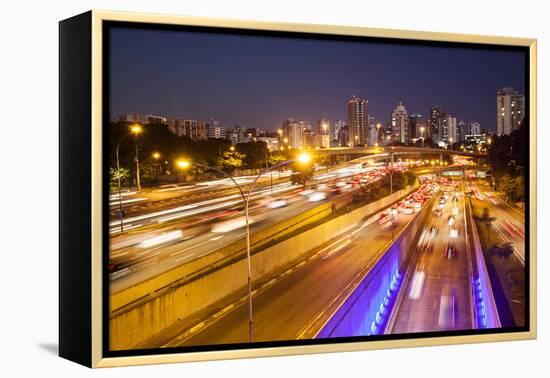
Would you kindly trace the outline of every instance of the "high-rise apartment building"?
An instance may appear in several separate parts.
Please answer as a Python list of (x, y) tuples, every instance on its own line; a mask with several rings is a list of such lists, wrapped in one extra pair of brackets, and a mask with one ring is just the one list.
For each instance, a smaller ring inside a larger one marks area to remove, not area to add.
[(407, 111), (401, 99), (398, 103), (391, 115), (391, 142), (405, 143), (404, 144), (409, 142), (409, 119)]
[(460, 136), (459, 130), (458, 129), (457, 120), (456, 118), (451, 116), (452, 115), (447, 115), (446, 120), (445, 118), (446, 131), (446, 135), (445, 142), (451, 145), (455, 143), (459, 142)]
[[(331, 131), (331, 140), (333, 141), (330, 143), (334, 146), (341, 146), (340, 141), (340, 135), (341, 131), (345, 125), (345, 122), (342, 120), (335, 120), (333, 124), (333, 127)], [(347, 140), (346, 143), (347, 145)]]
[(435, 144), (445, 140), (447, 136), (446, 129), (446, 113), (443, 109), (437, 106), (431, 108), (428, 122), (430, 136)]
[(295, 121), (292, 117), (283, 122), (282, 128), (283, 132), (283, 137), (284, 145), (289, 146), (293, 148), (299, 148), (304, 146), (304, 127), (306, 123), (304, 122)]
[(481, 126), (479, 122), (475, 122), (475, 121), (469, 123), (469, 129), (467, 133), (468, 134), (472, 135), (476, 135), (481, 134)]
[(348, 101), (347, 105), (348, 115), (349, 141), (350, 146), (364, 145), (367, 144), (368, 123), (367, 114), (368, 109), (367, 108), (368, 100), (353, 96)]
[(525, 116), (525, 97), (513, 88), (508, 86), (507, 88), (503, 88), (497, 91), (496, 102), (497, 128), (497, 136), (508, 135), (513, 131), (519, 129), (522, 122)]
[(226, 137), (226, 128), (221, 125), (220, 122), (215, 120), (211, 119), (209, 123), (207, 125), (207, 135), (208, 139), (225, 139)]
[(430, 133), (430, 129), (427, 122), (421, 114), (413, 114), (409, 116), (409, 140), (423, 138), (425, 139), (431, 135)]

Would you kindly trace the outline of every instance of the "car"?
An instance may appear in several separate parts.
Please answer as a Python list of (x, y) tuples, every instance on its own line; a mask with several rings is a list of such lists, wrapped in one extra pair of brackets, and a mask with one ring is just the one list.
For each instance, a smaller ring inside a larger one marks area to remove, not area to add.
[(412, 214), (414, 213), (414, 209), (412, 207), (408, 206), (404, 208), (403, 211), (404, 214)]
[(452, 243), (448, 243), (445, 249), (444, 253), (444, 257), (448, 259), (451, 259), (455, 257), (456, 255), (456, 248)]
[(378, 221), (379, 224), (383, 224), (389, 221), (390, 221), (390, 216), (389, 212), (387, 213), (384, 212), (379, 214)]
[(270, 209), (274, 209), (284, 207), (288, 205), (288, 202), (284, 199), (275, 199), (271, 201), (269, 201), (266, 205), (266, 207)]
[(323, 192), (312, 192), (308, 197), (308, 201), (311, 202), (318, 202), (326, 199), (326, 194)]
[(458, 227), (454, 226), (451, 229), (450, 234), (450, 238), (457, 238), (459, 234), (458, 229)]

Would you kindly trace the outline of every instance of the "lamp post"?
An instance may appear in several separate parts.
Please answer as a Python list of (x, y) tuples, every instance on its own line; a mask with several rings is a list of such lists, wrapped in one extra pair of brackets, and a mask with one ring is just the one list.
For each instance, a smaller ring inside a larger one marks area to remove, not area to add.
[[(310, 155), (305, 153), (300, 155), (297, 159), (292, 159), (269, 167), (260, 172), (255, 178), (251, 184), (246, 195), (244, 193), (240, 185), (235, 181), (233, 177), (219, 169), (197, 163), (192, 163), (195, 165), (207, 169), (213, 170), (220, 173), (230, 179), (238, 189), (243, 201), (245, 208), (246, 238), (247, 266), (248, 295), (249, 311), (249, 341), (253, 342), (253, 318), (252, 295), (251, 262), (250, 228), (249, 215), (249, 203), (251, 194), (255, 184), (260, 177), (266, 173), (273, 170), (296, 161), (298, 161), (303, 164), (307, 164), (311, 159)], [(180, 168), (185, 169), (189, 168), (193, 164), (190, 162), (185, 160), (181, 160), (176, 163)]]
[[(115, 152), (117, 171), (118, 190), (119, 198), (119, 207), (118, 214), (120, 221), (120, 227), (122, 233), (124, 229), (123, 226), (123, 214), (122, 210), (121, 189), (121, 175), (120, 170), (119, 149), (122, 141), (129, 135), (133, 134), (136, 138), (142, 131), (142, 127), (136, 124), (130, 128), (130, 132), (123, 135), (120, 139), (116, 146)], [(137, 178), (138, 177), (137, 181), (139, 184), (139, 166), (138, 164)], [(137, 153), (137, 142), (136, 144), (136, 155)], [(137, 154), (136, 156), (136, 162), (137, 160)]]
[(136, 180), (137, 192), (141, 192), (140, 173), (139, 151), (139, 150), (137, 142), (137, 137), (142, 131), (142, 130), (141, 126), (137, 125), (137, 124), (131, 127), (131, 131), (134, 135), (135, 139), (135, 151), (136, 173)]
[(302, 153), (298, 158), (285, 161), (267, 168), (258, 174), (251, 184), (246, 197), (245, 210), (246, 232), (247, 259), (248, 283), (249, 312), (249, 339), (252, 343), (253, 337), (253, 321), (252, 298), (251, 291), (252, 293), (251, 278), (251, 255), (250, 234), (249, 211), (249, 202), (252, 191), (258, 179), (263, 175), (274, 169), (276, 169), (294, 162), (297, 161), (303, 164), (308, 164), (311, 160), (310, 154)]
[(160, 173), (161, 169), (160, 170), (160, 165), (158, 162), (161, 156), (161, 154), (157, 151), (152, 154), (153, 159), (156, 161), (155, 174), (155, 180), (157, 185), (158, 183), (158, 177)]
[(422, 126), (420, 128), (422, 143), (422, 148), (424, 148), (424, 134), (425, 128), (426, 127)]

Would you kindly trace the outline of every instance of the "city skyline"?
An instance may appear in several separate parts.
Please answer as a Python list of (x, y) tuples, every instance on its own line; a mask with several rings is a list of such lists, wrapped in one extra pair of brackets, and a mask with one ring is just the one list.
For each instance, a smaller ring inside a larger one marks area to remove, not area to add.
[(346, 119), (346, 102), (353, 95), (369, 100), (369, 114), (385, 124), (389, 120), (397, 102), (402, 99), (410, 114), (419, 113), (426, 117), (433, 106), (440, 106), (460, 120), (476, 121), (492, 132), (496, 132), (495, 95), (500, 88), (511, 86), (521, 93), (525, 92), (524, 77), (525, 60), (522, 52), (442, 47), (415, 46), (395, 44), (312, 40), (255, 36), (226, 35), (176, 31), (133, 30), (118, 28), (111, 31), (110, 55), (111, 77), (111, 117), (126, 113), (159, 114), (171, 118), (182, 117), (206, 120), (214, 118), (228, 128), (236, 124), (274, 132), (287, 117), (314, 122), (321, 118)]

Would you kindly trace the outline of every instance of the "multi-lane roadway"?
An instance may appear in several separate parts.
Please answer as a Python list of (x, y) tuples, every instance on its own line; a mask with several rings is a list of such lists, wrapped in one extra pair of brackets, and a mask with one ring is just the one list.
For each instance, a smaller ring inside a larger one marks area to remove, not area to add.
[(507, 203), (499, 196), (494, 193), (486, 182), (476, 182), (470, 186), (473, 192), (472, 199), (472, 204), (479, 214), (483, 208), (487, 208), (490, 216), (495, 218), (491, 225), (492, 229), (500, 235), (502, 239), (510, 243), (518, 259), (524, 264), (525, 260), (525, 216), (523, 212)]
[(471, 294), (471, 282), (472, 269), (470, 251), (467, 244), (467, 217), (465, 217), (465, 203), (464, 184), (455, 184), (446, 185), (433, 206), (431, 214), (424, 226), (418, 243), (416, 258), (409, 272), (408, 280), (403, 287), (402, 300), (394, 312), (393, 323), (389, 332), (395, 334), (471, 329), (475, 328)]
[[(399, 213), (392, 222), (387, 209), (362, 221), (355, 227), (336, 237), (324, 245), (312, 251), (308, 258), (260, 287), (254, 288), (253, 305), (253, 341), (287, 340), (301, 338), (308, 332), (312, 321), (320, 314), (333, 310), (335, 305), (342, 300), (342, 295), (364, 269), (374, 263), (386, 249), (394, 234), (397, 235), (401, 229), (414, 218), (416, 214)], [(185, 329), (173, 334), (167, 339), (158, 338), (156, 346), (169, 346), (240, 343), (249, 341), (249, 323), (247, 302), (242, 300), (226, 307), (202, 322), (200, 331), (191, 333)], [(189, 328), (198, 326), (190, 324)]]
[[(110, 257), (111, 281), (111, 292), (114, 293), (160, 273), (215, 251), (244, 237), (244, 219), (242, 215), (242, 199), (239, 193), (226, 194), (227, 182), (221, 181), (223, 190), (203, 200), (151, 211), (142, 211), (124, 219), (125, 233), (119, 233), (120, 220), (111, 220)], [(250, 215), (251, 228), (253, 232), (293, 217), (318, 205), (326, 198), (333, 196), (344, 195), (354, 190), (353, 185), (348, 182), (358, 176), (365, 178), (367, 183), (379, 179), (387, 171), (383, 166), (363, 167), (360, 163), (350, 167), (337, 169), (328, 173), (319, 171), (313, 179), (315, 191), (304, 191), (297, 185), (286, 182), (276, 183), (273, 187), (264, 185), (251, 195), (252, 201)]]

